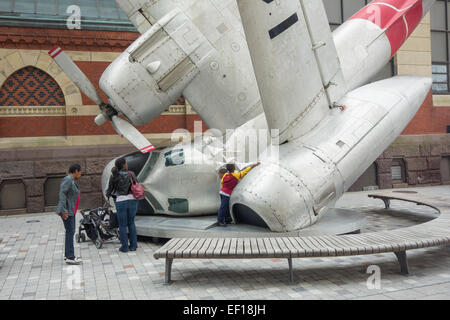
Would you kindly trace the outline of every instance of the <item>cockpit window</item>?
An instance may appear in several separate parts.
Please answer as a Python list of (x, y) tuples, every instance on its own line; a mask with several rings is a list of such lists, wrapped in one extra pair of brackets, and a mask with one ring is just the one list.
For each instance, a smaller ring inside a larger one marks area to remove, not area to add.
[(175, 199), (168, 199), (168, 201), (169, 205), (168, 210), (176, 213), (185, 213), (189, 212), (189, 203), (187, 199), (173, 198)]
[(185, 162), (184, 152), (183, 149), (176, 149), (169, 152), (165, 153), (165, 166), (167, 167), (172, 166), (176, 166), (184, 164)]
[(151, 151), (151, 155), (144, 167), (139, 174), (138, 179), (138, 181), (144, 181), (152, 171), (160, 155), (160, 153), (158, 152), (153, 151), (152, 153)]

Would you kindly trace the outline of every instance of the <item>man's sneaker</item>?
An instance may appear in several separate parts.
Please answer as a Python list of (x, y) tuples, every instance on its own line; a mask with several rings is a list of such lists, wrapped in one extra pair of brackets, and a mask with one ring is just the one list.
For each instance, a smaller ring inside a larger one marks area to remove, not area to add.
[(64, 258), (64, 262), (67, 264), (72, 265), (78, 265), (82, 263), (82, 260), (79, 258), (76, 257), (72, 259), (66, 258)]
[(226, 227), (227, 225), (227, 224), (222, 222), (218, 222), (218, 226), (222, 227)]

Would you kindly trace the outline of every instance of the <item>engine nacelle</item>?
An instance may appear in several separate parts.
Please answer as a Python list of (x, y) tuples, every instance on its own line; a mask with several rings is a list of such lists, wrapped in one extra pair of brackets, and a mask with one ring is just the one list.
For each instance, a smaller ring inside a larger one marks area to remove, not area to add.
[(192, 23), (190, 19), (177, 8), (167, 14), (140, 37), (106, 69), (100, 80), (100, 86), (110, 100), (114, 108), (125, 116), (136, 125), (143, 125), (154, 119), (162, 113), (182, 95), (183, 91), (199, 72), (199, 65), (203, 59), (211, 53), (212, 49), (211, 45)]

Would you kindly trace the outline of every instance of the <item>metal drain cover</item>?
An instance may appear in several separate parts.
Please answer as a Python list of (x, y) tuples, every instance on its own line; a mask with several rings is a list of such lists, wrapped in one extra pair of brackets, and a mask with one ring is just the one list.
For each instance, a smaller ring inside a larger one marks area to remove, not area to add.
[(41, 221), (39, 220), (30, 220), (26, 221), (26, 223), (38, 223)]

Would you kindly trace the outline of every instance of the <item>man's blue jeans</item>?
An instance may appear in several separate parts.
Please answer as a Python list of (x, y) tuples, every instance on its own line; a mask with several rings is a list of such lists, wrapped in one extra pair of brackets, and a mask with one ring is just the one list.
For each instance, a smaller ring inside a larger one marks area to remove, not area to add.
[(75, 257), (74, 244), (74, 236), (75, 232), (76, 222), (75, 216), (68, 216), (67, 220), (62, 219), (64, 224), (65, 230), (65, 257), (69, 259), (74, 259)]
[(220, 194), (221, 199), (221, 203), (220, 208), (218, 214), (218, 222), (221, 223), (231, 223), (232, 221), (232, 219), (230, 213), (229, 203), (230, 197)]
[(138, 205), (138, 200), (127, 200), (114, 203), (116, 206), (119, 225), (119, 230), (121, 245), (121, 251), (125, 252), (129, 250), (129, 249), (133, 250), (137, 249), (137, 235), (135, 223), (135, 219)]

